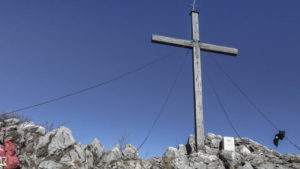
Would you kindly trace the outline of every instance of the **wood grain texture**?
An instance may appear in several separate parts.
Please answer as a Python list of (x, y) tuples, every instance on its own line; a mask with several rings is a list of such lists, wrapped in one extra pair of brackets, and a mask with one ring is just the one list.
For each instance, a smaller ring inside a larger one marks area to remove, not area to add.
[(193, 48), (193, 71), (194, 77), (193, 75), (194, 83), (194, 108), (195, 128), (196, 149), (197, 151), (202, 150), (204, 150), (204, 138), (205, 140), (204, 133), (203, 110), (202, 91), (202, 84), (201, 63), (200, 47), (199, 43), (200, 37), (199, 31), (198, 14), (197, 12), (192, 12), (191, 14), (192, 24), (192, 28)]
[(152, 42), (181, 47), (193, 49), (193, 64), (194, 96), (194, 117), (195, 135), (196, 149), (197, 151), (205, 149), (204, 142), (205, 139), (204, 132), (203, 105), (202, 86), (201, 63), (201, 57), (200, 52), (201, 50), (205, 51), (218, 53), (230, 55), (235, 56), (238, 54), (238, 49), (210, 44), (200, 42), (199, 26), (198, 15), (200, 13), (192, 11), (191, 13), (192, 25), (192, 40), (186, 40), (157, 35), (152, 35)]
[(238, 53), (238, 49), (234, 48), (227, 47), (210, 44), (204, 43), (199, 43), (201, 50), (206, 51), (218, 53), (234, 56), (236, 56)]
[(154, 42), (164, 44), (175, 46), (189, 48), (193, 48), (193, 42), (189, 40), (185, 40), (174, 38), (172, 38), (164, 36), (156, 35), (152, 35), (152, 42)]

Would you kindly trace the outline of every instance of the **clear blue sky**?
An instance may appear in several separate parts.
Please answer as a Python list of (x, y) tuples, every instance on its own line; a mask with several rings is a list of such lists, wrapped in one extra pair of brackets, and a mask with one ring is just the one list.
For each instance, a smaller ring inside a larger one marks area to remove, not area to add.
[[(125, 1), (97, 0), (42, 0), (16, 0), (12, 1), (0, 1), (0, 94), (0, 111), (8, 111), (66, 94), (108, 79), (139, 66), (168, 53), (173, 53), (170, 57), (142, 71), (97, 89), (53, 103), (21, 112), (32, 117), (35, 122), (53, 121), (57, 124), (72, 120), (67, 126), (72, 130), (76, 141), (86, 144), (97, 138), (101, 141), (107, 151), (116, 144), (119, 137), (126, 131), (130, 134), (131, 143), (137, 147), (143, 140), (162, 104), (173, 81), (187, 50), (179, 48), (151, 43), (151, 34), (157, 34), (186, 39), (191, 39), (190, 17), (189, 13), (191, 0), (129, 0)], [(224, 103), (225, 107), (238, 131), (244, 137), (248, 137), (282, 153), (300, 153), (285, 140), (281, 142), (279, 148), (275, 148), (272, 143), (275, 131), (255, 110), (231, 84), (209, 57), (214, 56), (226, 70), (280, 129), (286, 130), (288, 136), (299, 145), (300, 74), (300, 58), (299, 54), (300, 34), (300, 2), (296, 0), (283, 1), (275, 0), (271, 1), (209, 0), (201, 0), (199, 4), (200, 18), (200, 40), (204, 42), (239, 48), (239, 55), (235, 57), (202, 52), (202, 64), (206, 66)], [(190, 52), (187, 62), (167, 106), (152, 134), (140, 152), (140, 156), (161, 156), (168, 146), (175, 146), (179, 143), (185, 144), (189, 134), (194, 134), (192, 72), (192, 58)], [(205, 131), (228, 136), (236, 136), (224, 116), (204, 75), (203, 79)]]

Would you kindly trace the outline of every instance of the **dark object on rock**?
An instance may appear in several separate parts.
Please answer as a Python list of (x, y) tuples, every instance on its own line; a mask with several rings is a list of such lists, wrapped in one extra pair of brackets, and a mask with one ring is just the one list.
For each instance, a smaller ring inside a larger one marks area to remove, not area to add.
[(4, 146), (5, 146), (5, 140), (4, 142), (6, 135), (6, 128), (4, 127), (2, 127), (2, 132), (0, 132), (0, 144)]
[(275, 137), (273, 141), (274, 144), (277, 148), (278, 146), (278, 142), (279, 140), (283, 140), (285, 136), (285, 131), (279, 131), (279, 133), (275, 135)]

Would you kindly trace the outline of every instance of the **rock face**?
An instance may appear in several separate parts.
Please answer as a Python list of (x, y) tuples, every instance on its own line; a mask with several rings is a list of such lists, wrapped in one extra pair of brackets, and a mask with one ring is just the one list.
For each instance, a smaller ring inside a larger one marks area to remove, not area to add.
[(118, 145), (105, 152), (103, 146), (100, 141), (96, 139), (90, 144), (83, 146), (75, 142), (71, 130), (65, 127), (60, 127), (45, 134), (45, 128), (30, 122), (20, 123), (18, 119), (0, 120), (0, 127), (6, 127), (7, 131), (7, 138), (12, 140), (15, 145), (17, 154), (19, 158), (22, 169), (197, 169), (274, 169), (300, 169), (300, 155), (290, 154), (281, 155), (275, 151), (263, 146), (258, 143), (246, 138), (235, 138), (235, 151), (228, 151), (220, 150), (222, 136), (208, 133), (205, 139), (205, 150), (198, 152), (195, 151), (195, 137), (191, 134), (186, 145), (180, 144), (178, 148), (168, 147), (162, 158), (152, 158), (148, 160), (144, 160), (139, 157), (137, 150), (133, 145), (129, 144), (125, 146), (124, 150), (120, 152)]

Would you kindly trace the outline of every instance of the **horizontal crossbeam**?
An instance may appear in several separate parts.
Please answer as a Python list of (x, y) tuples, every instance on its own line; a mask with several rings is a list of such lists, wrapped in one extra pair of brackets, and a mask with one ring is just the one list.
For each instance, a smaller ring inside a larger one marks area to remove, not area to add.
[(182, 47), (187, 48), (193, 48), (195, 44), (196, 45), (200, 45), (200, 49), (204, 51), (206, 51), (218, 53), (230, 55), (235, 56), (238, 54), (238, 49), (234, 48), (227, 47), (210, 44), (198, 42), (194, 42), (190, 40), (186, 40), (174, 38), (164, 36), (156, 35), (152, 35), (152, 42), (154, 42), (169, 45)]
[(238, 53), (238, 49), (234, 48), (227, 47), (215, 45), (211, 44), (203, 43), (200, 42), (200, 49), (204, 51), (206, 51), (218, 53), (225, 54), (233, 56), (236, 56)]
[(189, 40), (178, 39), (176, 38), (172, 38), (164, 36), (156, 35), (152, 35), (152, 42), (154, 42), (164, 44), (175, 46), (183, 47), (188, 48), (193, 48), (193, 42)]

